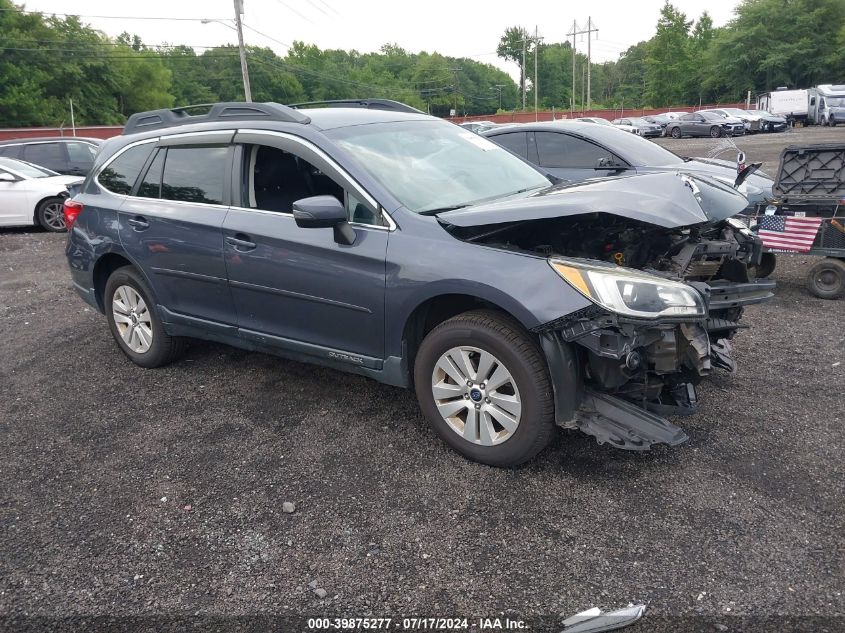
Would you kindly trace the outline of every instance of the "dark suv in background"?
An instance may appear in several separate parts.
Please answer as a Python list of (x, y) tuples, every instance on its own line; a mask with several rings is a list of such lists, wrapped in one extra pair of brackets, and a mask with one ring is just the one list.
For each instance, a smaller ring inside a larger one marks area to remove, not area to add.
[(101, 139), (76, 137), (38, 137), (32, 138), (0, 141), (0, 156), (22, 160), (41, 166), (64, 175), (86, 176), (91, 170)]
[[(745, 198), (716, 180), (676, 172), (610, 179), (569, 187), (554, 184), (528, 163), (470, 131), (396, 104), (373, 101), (300, 109), (273, 104), (215, 104), (206, 114), (181, 108), (132, 115), (122, 135), (106, 142), (81, 192), (66, 204), (65, 214), (70, 230), (66, 250), (74, 286), (86, 301), (104, 313), (119, 348), (141, 367), (157, 367), (178, 358), (187, 337), (198, 337), (361, 374), (392, 385), (414, 388), (424, 415), (444, 440), (470, 459), (502, 467), (528, 461), (547, 444), (555, 427), (578, 428), (620, 448), (642, 450), (659, 441), (675, 445), (687, 436), (661, 416), (696, 409), (695, 385), (715, 367), (725, 367), (743, 305), (763, 301), (771, 292), (742, 277), (742, 259), (759, 247), (750, 236), (733, 230), (727, 219), (747, 205)], [(658, 219), (658, 226), (619, 216), (622, 211)]]

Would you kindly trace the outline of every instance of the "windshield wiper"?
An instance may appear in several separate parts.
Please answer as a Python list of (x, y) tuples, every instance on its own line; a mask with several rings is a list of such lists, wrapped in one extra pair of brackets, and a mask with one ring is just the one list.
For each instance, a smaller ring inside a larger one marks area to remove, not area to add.
[(455, 210), (468, 207), (469, 203), (460, 204), (431, 209), (422, 210), (417, 213), (420, 215), (426, 216), (435, 215), (444, 212)]

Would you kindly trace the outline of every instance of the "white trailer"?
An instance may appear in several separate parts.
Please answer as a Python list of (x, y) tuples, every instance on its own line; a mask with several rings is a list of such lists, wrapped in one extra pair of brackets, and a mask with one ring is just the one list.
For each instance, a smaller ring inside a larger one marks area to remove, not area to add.
[(822, 84), (808, 90), (808, 109), (807, 122), (818, 125), (829, 125), (834, 126), (840, 123), (845, 123), (845, 85)]
[(757, 96), (757, 109), (765, 111), (771, 114), (781, 116), (791, 121), (806, 119), (808, 114), (808, 91), (804, 89), (797, 89), (791, 90), (783, 88), (778, 89), (770, 92), (763, 93)]

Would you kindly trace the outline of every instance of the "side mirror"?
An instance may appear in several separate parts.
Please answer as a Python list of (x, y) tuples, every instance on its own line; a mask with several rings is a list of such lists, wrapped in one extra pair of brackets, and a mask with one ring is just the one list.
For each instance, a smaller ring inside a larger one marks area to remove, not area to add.
[(296, 223), (300, 228), (333, 228), (335, 241), (340, 244), (350, 245), (354, 243), (356, 236), (354, 229), (348, 224), (346, 208), (336, 197), (328, 195), (321, 195), (298, 200), (293, 203), (293, 216)]
[(747, 165), (739, 171), (736, 179), (735, 180), (734, 187), (737, 188), (751, 175), (754, 173), (761, 167), (762, 163), (758, 162)]
[(0, 172), (0, 182), (17, 182), (17, 178), (15, 178), (12, 174), (5, 172)]
[(626, 168), (623, 165), (617, 164), (612, 156), (605, 156), (597, 159), (594, 169), (599, 170), (605, 169), (610, 170), (618, 170)]

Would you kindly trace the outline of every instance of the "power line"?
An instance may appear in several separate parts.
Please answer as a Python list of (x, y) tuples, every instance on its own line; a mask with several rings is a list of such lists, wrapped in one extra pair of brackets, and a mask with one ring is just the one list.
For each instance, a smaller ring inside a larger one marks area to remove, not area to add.
[(0, 12), (13, 12), (31, 15), (43, 15), (61, 16), (66, 18), (71, 17), (94, 19), (110, 19), (133, 20), (153, 20), (176, 21), (199, 21), (208, 20), (213, 21), (217, 19), (205, 18), (171, 17), (161, 16), (123, 16), (101, 15), (84, 15), (72, 13), (62, 13), (39, 11), (34, 11), (12, 8), (0, 8)]
[(290, 11), (311, 24), (316, 24), (312, 20), (301, 13), (297, 10), (290, 6), (283, 0), (276, 0), (277, 3), (286, 8)]

